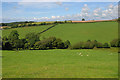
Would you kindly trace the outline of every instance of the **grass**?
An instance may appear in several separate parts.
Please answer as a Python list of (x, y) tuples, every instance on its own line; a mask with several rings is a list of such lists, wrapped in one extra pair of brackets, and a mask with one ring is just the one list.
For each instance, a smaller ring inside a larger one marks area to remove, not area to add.
[(42, 36), (47, 37), (51, 36), (55, 36), (64, 40), (70, 40), (71, 43), (74, 44), (80, 41), (87, 41), (88, 39), (92, 40), (96, 40), (103, 43), (108, 42), (108, 43), (112, 40), (118, 37), (118, 23), (116, 22), (99, 22), (95, 23), (84, 23), (68, 24), (60, 24), (53, 28), (42, 34)]
[(20, 39), (21, 38), (24, 38), (27, 33), (33, 32), (38, 33), (50, 27), (52, 25), (46, 25), (42, 26), (33, 26), (29, 27), (15, 28), (2, 30), (2, 36), (8, 36), (12, 30), (17, 30), (19, 34)]
[[(2, 77), (5, 78), (117, 78), (118, 76), (118, 58), (117, 49), (113, 48), (111, 49), (97, 49), (89, 50), (85, 49), (79, 50), (71, 50), (65, 49), (67, 50), (61, 49), (62, 50), (57, 49), (51, 50), (32, 50), (12, 51), (2, 51), (2, 68), (3, 73)], [(47, 37), (54, 36), (63, 40), (69, 40), (72, 44), (76, 43), (80, 41), (85, 41), (89, 39), (92, 40), (96, 40), (100, 42), (109, 42), (114, 39), (118, 37), (118, 23), (116, 22), (98, 22), (96, 23), (79, 23), (69, 24), (71, 23), (65, 24), (60, 24), (41, 34), (41, 37)], [(27, 33), (32, 32), (38, 33), (50, 27), (50, 25), (45, 25), (47, 26), (37, 26), (31, 27), (17, 28), (2, 30), (2, 35), (7, 37), (12, 30), (16, 30), (20, 33), (20, 38), (24, 38)], [(81, 52), (83, 56), (80, 55)]]
[[(60, 24), (55, 27), (52, 28), (44, 33), (41, 34), (41, 39), (45, 37), (48, 38), (46, 37), (54, 36), (58, 38), (60, 38), (64, 40), (70, 40), (72, 44), (74, 44), (80, 41), (85, 41), (89, 39), (92, 40), (98, 40), (98, 41), (103, 43), (108, 42), (108, 43), (112, 40), (118, 37), (118, 23), (116, 22), (99, 22), (95, 23), (78, 23), (74, 24), (76, 23), (72, 24), (71, 23), (65, 24)], [(49, 27), (51, 26), (49, 25), (45, 25), (47, 26), (42, 26), (30, 27), (18, 28), (3, 30), (2, 33), (3, 36), (8, 36), (11, 31), (13, 30), (17, 30), (19, 32), (20, 36), (20, 38), (24, 38), (27, 33), (31, 32), (35, 32), (37, 33), (42, 31), (48, 28)]]
[[(117, 78), (118, 76), (118, 72), (117, 74), (118, 68), (118, 55), (116, 51), (116, 49), (96, 49), (92, 50), (33, 50), (15, 51), (3, 51), (3, 65), (2, 63), (3, 69), (3, 78)], [(83, 55), (82, 57), (80, 54), (80, 53)]]

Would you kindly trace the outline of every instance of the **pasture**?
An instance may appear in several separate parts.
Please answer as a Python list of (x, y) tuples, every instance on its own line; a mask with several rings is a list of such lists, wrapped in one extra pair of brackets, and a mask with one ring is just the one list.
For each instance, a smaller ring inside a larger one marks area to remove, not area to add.
[(32, 50), (14, 51), (3, 51), (2, 55), (3, 57), (3, 65), (2, 63), (3, 69), (2, 68), (3, 73), (3, 78), (117, 78), (118, 76), (118, 56), (117, 49), (103, 49), (85, 50), (65, 50), (61, 49), (63, 50)]
[(31, 32), (39, 33), (40, 32), (52, 26), (53, 25), (46, 25), (42, 26), (35, 26), (27, 27), (15, 28), (2, 30), (2, 36), (8, 36), (12, 30), (17, 30), (19, 32), (19, 36), (20, 38), (24, 38), (26, 34), (30, 33)]
[[(27, 50), (15, 51), (11, 51), (3, 50), (2, 53), (2, 73), (3, 78), (117, 78), (118, 76), (118, 55), (117, 50), (116, 48), (112, 48), (110, 49), (83, 49), (75, 50), (63, 49), (43, 50)], [(72, 44), (76, 43), (80, 41), (87, 41), (88, 39), (92, 40), (96, 40), (103, 43), (106, 42), (110, 43), (109, 42), (114, 39), (118, 37), (118, 23), (116, 22), (98, 22), (94, 23), (73, 23), (59, 24), (45, 32), (40, 35), (40, 39), (47, 37), (54, 36), (63, 40), (69, 40)], [(52, 26), (50, 25), (46, 25), (42, 26), (37, 26), (29, 27), (17, 28), (2, 30), (2, 35), (7, 37), (12, 30), (17, 30), (20, 36), (20, 38), (24, 38), (27, 33), (33, 32), (38, 33)]]
[(42, 34), (42, 36), (47, 37), (51, 36), (55, 36), (62, 39), (63, 40), (70, 40), (71, 43), (74, 44), (80, 41), (87, 41), (88, 39), (91, 40), (96, 40), (103, 43), (108, 42), (108, 43), (112, 40), (118, 37), (118, 23), (116, 22), (97, 22), (95, 23), (81, 23), (65, 24), (60, 24), (55, 27), (54, 27), (46, 32)]
[[(40, 35), (41, 39), (44, 38), (51, 37), (49, 36), (54, 36), (58, 38), (61, 38), (63, 40), (71, 40), (69, 41), (73, 44), (76, 43), (80, 41), (87, 41), (88, 39), (92, 40), (96, 40), (103, 43), (108, 42), (108, 43), (112, 40), (118, 37), (118, 23), (116, 22), (98, 22), (94, 23), (71, 23), (63, 24), (59, 24), (45, 32)], [(3, 30), (2, 33), (3, 36), (8, 36), (11, 31), (13, 30), (17, 30), (19, 32), (20, 36), (20, 38), (24, 38), (27, 33), (31, 32), (35, 32), (37, 33), (42, 31), (46, 29), (52, 25), (47, 25), (45, 26), (38, 26), (32, 27), (16, 28)]]

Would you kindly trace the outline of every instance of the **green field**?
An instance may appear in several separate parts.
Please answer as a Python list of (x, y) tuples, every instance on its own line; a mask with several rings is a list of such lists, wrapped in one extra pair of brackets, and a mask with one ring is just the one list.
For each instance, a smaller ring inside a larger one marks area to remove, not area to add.
[(70, 40), (70, 42), (74, 44), (75, 43), (79, 42), (80, 41), (87, 41), (88, 39), (92, 40), (96, 40), (100, 42), (108, 42), (108, 43), (112, 40), (118, 37), (118, 23), (116, 22), (100, 22), (96, 23), (84, 23), (68, 24), (60, 24), (57, 26), (42, 34), (42, 36), (48, 37), (51, 36), (55, 36), (64, 40)]
[[(44, 37), (56, 36), (54, 37), (60, 38), (64, 40), (71, 40), (69, 41), (73, 44), (76, 43), (80, 41), (87, 41), (88, 39), (92, 40), (96, 40), (100, 42), (105, 42), (103, 43), (108, 42), (108, 43), (112, 40), (118, 37), (118, 23), (116, 22), (98, 22), (96, 23), (75, 23), (71, 24), (71, 23), (64, 24), (60, 24), (54, 27), (42, 34), (41, 35), (42, 39)], [(14, 30), (18, 30), (19, 34), (20, 34), (20, 38), (24, 38), (26, 36), (24, 35), (30, 32), (35, 32), (37, 33), (42, 31), (43, 30), (48, 28), (49, 27), (51, 26), (49, 25), (47, 26), (41, 26), (31, 27), (17, 28), (5, 30), (2, 31), (3, 36), (8, 36), (11, 31)]]
[(20, 39), (21, 38), (24, 38), (26, 34), (30, 33), (31, 32), (39, 33), (40, 32), (50, 27), (51, 26), (53, 25), (45, 25), (43, 26), (35, 26), (27, 27), (15, 28), (2, 30), (2, 36), (8, 36), (11, 31), (13, 30), (17, 30), (19, 34)]
[[(60, 49), (48, 50), (28, 50), (14, 51), (10, 51), (4, 50), (2, 53), (2, 59), (3, 65), (2, 63), (3, 70), (2, 68), (3, 74), (3, 78), (117, 78), (118, 76), (118, 56), (116, 47), (111, 49), (96, 49), (90, 50), (86, 49), (78, 50)], [(59, 24), (56, 26), (41, 34), (41, 38), (46, 37), (54, 36), (63, 40), (69, 40), (72, 44), (76, 43), (80, 41), (87, 41), (88, 39), (92, 40), (96, 40), (103, 43), (106, 42), (110, 43), (109, 42), (114, 39), (118, 37), (118, 23), (116, 22), (99, 22), (95, 23), (73, 23)], [(2, 30), (2, 35), (7, 37), (12, 30), (16, 30), (20, 33), (20, 38), (24, 38), (26, 34), (30, 32), (34, 32), (38, 33), (50, 27), (52, 25), (48, 25), (44, 26), (37, 26), (31, 27), (17, 28)]]
[[(3, 51), (3, 65), (2, 63), (3, 69), (3, 78), (117, 78), (118, 76), (118, 55), (115, 49), (109, 50), (111, 49), (106, 50), (106, 49), (99, 50), (99, 49), (97, 50), (37, 50), (13, 51)], [(82, 54), (84, 56), (81, 56)], [(81, 52), (81, 55), (80, 54)]]

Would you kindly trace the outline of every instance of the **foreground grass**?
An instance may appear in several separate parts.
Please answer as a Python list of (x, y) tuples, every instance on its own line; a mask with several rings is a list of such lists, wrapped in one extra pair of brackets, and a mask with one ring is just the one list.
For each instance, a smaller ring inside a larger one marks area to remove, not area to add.
[[(3, 73), (3, 78), (117, 78), (118, 74), (117, 72), (118, 70), (118, 55), (115, 49), (96, 49), (92, 50), (37, 50), (13, 51), (3, 51)], [(81, 52), (81, 56), (80, 54)]]

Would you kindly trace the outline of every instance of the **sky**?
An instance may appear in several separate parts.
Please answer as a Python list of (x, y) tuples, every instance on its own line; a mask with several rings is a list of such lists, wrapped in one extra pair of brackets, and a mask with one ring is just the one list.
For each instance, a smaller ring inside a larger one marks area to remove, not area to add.
[(7, 0), (3, 1), (5, 2), (2, 2), (2, 16), (2, 22), (7, 22), (24, 21), (57, 21), (70, 20), (79, 21), (83, 18), (85, 18), (87, 20), (103, 20), (116, 19), (118, 16), (118, 4), (117, 0), (114, 2), (111, 0), (111, 2), (78, 2), (66, 2), (68, 1), (64, 2), (53, 2), (38, 2), (40, 1), (36, 2), (32, 2), (32, 0), (26, 1), (25, 0), (13, 2), (7, 2)]

